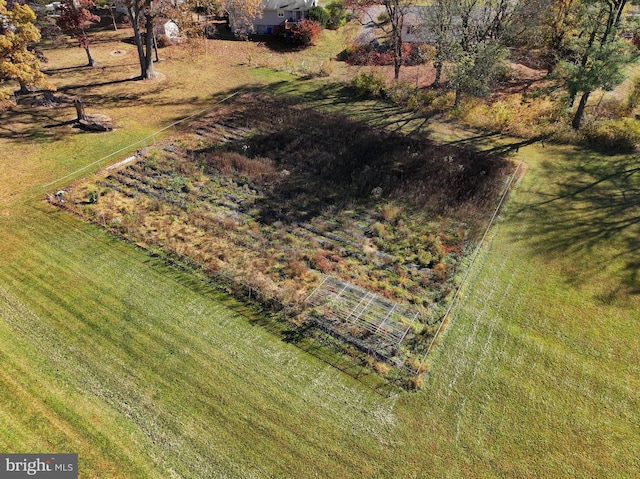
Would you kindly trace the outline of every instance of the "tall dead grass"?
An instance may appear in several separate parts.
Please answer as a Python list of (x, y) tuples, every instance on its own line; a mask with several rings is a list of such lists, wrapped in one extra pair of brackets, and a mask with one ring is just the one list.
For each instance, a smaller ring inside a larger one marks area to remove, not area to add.
[(483, 99), (471, 98), (466, 99), (456, 116), (463, 123), (474, 127), (492, 131), (498, 131), (525, 138), (551, 134), (555, 133), (561, 124), (567, 123), (566, 112), (561, 102), (547, 97), (545, 98), (527, 99), (523, 94), (513, 94), (490, 103)]
[(198, 156), (198, 160), (210, 168), (212, 168), (224, 175), (230, 175), (237, 174), (255, 179), (260, 179), (266, 181), (273, 178), (277, 173), (272, 159), (261, 157), (251, 157), (236, 151), (223, 151), (225, 150), (212, 153), (202, 153)]
[(376, 129), (340, 116), (317, 112), (288, 101), (246, 96), (238, 101), (244, 104), (242, 122), (248, 123), (256, 131), (261, 132), (249, 138), (247, 154), (254, 158), (269, 158), (279, 171), (286, 170), (290, 175), (280, 176), (274, 189), (284, 201), (297, 196), (303, 184), (307, 199), (307, 207), (317, 207), (322, 198), (338, 197), (345, 201), (371, 198), (375, 191), (380, 192), (383, 199), (403, 202), (441, 214), (455, 215), (462, 209), (472, 216), (483, 217), (493, 207), (504, 177), (510, 169), (510, 163), (496, 155), (453, 146), (442, 146), (425, 139), (409, 138), (400, 134)]

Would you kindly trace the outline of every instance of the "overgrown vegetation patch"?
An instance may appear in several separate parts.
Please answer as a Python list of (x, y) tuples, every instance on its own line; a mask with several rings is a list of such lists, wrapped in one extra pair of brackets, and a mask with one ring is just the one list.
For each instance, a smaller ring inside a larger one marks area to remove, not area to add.
[[(465, 257), (497, 201), (510, 167), (509, 161), (494, 155), (430, 142), (371, 127), (346, 118), (315, 111), (292, 101), (247, 94), (193, 124), (191, 129), (168, 142), (141, 152), (137, 161), (70, 187), (65, 204), (93, 221), (110, 228), (146, 248), (165, 252), (211, 275), (223, 276), (251, 288), (268, 307), (286, 306), (293, 327), (301, 328), (306, 325), (304, 301), (328, 274), (418, 313), (397, 352), (397, 359), (415, 367), (441, 320), (443, 311), (457, 283)], [(354, 330), (353, 335), (361, 339), (370, 336)]]

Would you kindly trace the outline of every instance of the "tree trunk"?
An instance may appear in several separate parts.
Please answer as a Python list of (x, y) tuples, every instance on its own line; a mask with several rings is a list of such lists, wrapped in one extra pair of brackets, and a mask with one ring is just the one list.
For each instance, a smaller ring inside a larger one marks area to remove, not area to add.
[(577, 131), (580, 127), (581, 123), (589, 96), (591, 92), (584, 92), (581, 98), (577, 109), (572, 122), (572, 127)]
[(435, 78), (433, 84), (433, 86), (438, 87), (440, 86), (442, 73), (442, 69), (443, 67), (442, 62), (438, 61), (434, 62), (435, 74)]
[(454, 108), (458, 108), (460, 106), (461, 96), (461, 88), (456, 86), (455, 93)]
[(396, 58), (394, 61), (394, 78), (396, 82), (399, 80), (399, 76), (402, 60), (401, 58)]
[(553, 74), (555, 70), (556, 66), (556, 63), (548, 62), (547, 65), (547, 75), (549, 76)]
[(155, 62), (158, 63), (159, 63), (160, 59), (159, 60), (158, 44), (156, 36), (154, 30), (153, 37), (153, 44), (155, 56)]
[(117, 25), (114, 12), (114, 8), (112, 4), (109, 7), (110, 14), (111, 16), (112, 22), (114, 29), (114, 31), (117, 31)]
[(89, 46), (86, 46), (85, 49), (86, 55), (87, 53), (88, 62), (88, 66), (93, 67), (95, 66), (95, 61), (93, 57), (92, 56)]
[(25, 83), (21, 81), (20, 82), (20, 89), (17, 93), (21, 95), (25, 95), (31, 93), (32, 93), (32, 89)]
[(140, 78), (145, 80), (146, 76), (146, 64), (139, 27), (138, 23), (139, 13), (136, 6), (129, 6), (127, 9), (134, 33), (134, 38), (136, 45), (141, 69), (141, 73)]
[(392, 34), (394, 38), (393, 37), (394, 49), (394, 78), (396, 82), (399, 80), (399, 75), (401, 67), (403, 62), (402, 51), (402, 40), (401, 36), (402, 32), (397, 29), (401, 28), (401, 23), (399, 27), (396, 25)]
[(74, 104), (77, 114), (77, 121), (85, 120), (86, 119), (86, 115), (84, 111), (84, 104), (82, 99), (76, 99), (74, 100)]
[(389, 32), (391, 42), (393, 47), (394, 67), (394, 78), (396, 82), (399, 80), (399, 74), (403, 61), (402, 42), (403, 44), (402, 32), (404, 21), (404, 16), (403, 5), (401, 5), (400, 0), (387, 0), (385, 3), (385, 10), (391, 25), (391, 28)]
[(155, 74), (153, 60), (153, 48), (154, 44), (153, 23), (154, 16), (150, 12), (146, 12), (146, 19), (145, 46), (145, 68), (146, 72), (143, 78), (146, 79), (151, 79), (155, 78)]
[(394, 78), (397, 83), (399, 79), (400, 70), (403, 62), (402, 42), (403, 44), (402, 35), (402, 29), (403, 23), (401, 18), (396, 27), (395, 37), (396, 36), (395, 42), (394, 63)]

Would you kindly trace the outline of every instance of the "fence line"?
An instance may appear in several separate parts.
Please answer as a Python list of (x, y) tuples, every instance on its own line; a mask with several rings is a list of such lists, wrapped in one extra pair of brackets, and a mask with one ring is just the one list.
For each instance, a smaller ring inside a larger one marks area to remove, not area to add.
[(505, 200), (524, 161), (524, 156), (509, 180), (489, 221), (483, 235), (476, 248), (465, 273), (448, 307), (438, 328), (435, 333), (425, 354), (417, 370), (416, 375), (420, 374), (425, 362), (445, 324), (448, 317), (459, 296), (459, 294), (467, 279), (483, 244)]
[[(274, 310), (268, 303), (280, 305), (280, 308), (272, 312), (282, 312), (286, 318), (293, 311), (297, 309), (294, 305), (286, 304), (276, 297), (265, 293), (236, 277), (231, 276), (222, 272), (211, 272), (207, 284), (234, 296), (238, 299), (238, 294), (245, 290), (243, 296), (252, 301), (256, 301), (264, 307)], [(438, 337), (441, 333), (446, 320), (455, 304), (475, 262), (481, 248), (507, 196), (524, 161), (523, 157), (510, 178), (488, 223), (483, 235), (476, 248), (466, 271), (448, 307), (438, 328), (435, 333), (423, 358), (418, 367), (414, 370), (405, 364), (398, 366), (419, 375)], [(236, 91), (208, 107), (176, 121), (138, 141), (134, 142), (72, 172), (41, 186), (43, 190), (53, 185), (71, 177), (116, 155), (143, 143), (147, 147), (147, 141), (151, 139), (151, 145), (156, 144), (156, 136), (172, 128), (174, 129), (178, 125), (213, 110), (214, 106), (223, 103), (241, 92)], [(162, 259), (168, 263), (183, 269), (189, 269), (193, 272), (194, 265), (177, 258), (167, 256)], [(107, 228), (111, 233), (130, 241), (123, 233)], [(65, 206), (62, 207), (79, 216), (84, 215)], [(381, 359), (390, 360), (382, 355)], [(229, 291), (229, 287), (235, 289), (235, 291)]]
[[(46, 184), (42, 185), (42, 189), (45, 190), (52, 185), (74, 176), (80, 172), (101, 163), (110, 158), (118, 154), (133, 148), (137, 145), (144, 143), (145, 147), (147, 146), (147, 141), (150, 140), (152, 145), (156, 143), (156, 135), (164, 132), (169, 129), (174, 128), (179, 124), (192, 119), (200, 115), (213, 109), (214, 106), (211, 106), (174, 122), (167, 126), (159, 130), (154, 132), (146, 137), (117, 150), (89, 164), (53, 181)], [(220, 104), (237, 95), (239, 92), (237, 91), (233, 93), (213, 104), (215, 105)]]

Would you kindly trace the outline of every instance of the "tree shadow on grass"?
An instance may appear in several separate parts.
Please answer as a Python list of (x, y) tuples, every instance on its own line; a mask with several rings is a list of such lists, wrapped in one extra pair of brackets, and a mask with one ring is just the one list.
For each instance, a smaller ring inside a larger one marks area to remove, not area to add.
[[(281, 82), (265, 88), (244, 90), (263, 99), (255, 104), (248, 102), (242, 125), (256, 124), (257, 133), (239, 143), (225, 146), (249, 157), (271, 158), (287, 176), (278, 178), (272, 199), (253, 206), (261, 210), (263, 222), (287, 221), (310, 221), (328, 207), (351, 206), (353, 202), (368, 201), (373, 191), (380, 190), (384, 198), (397, 199), (437, 213), (463, 217), (470, 223), (484, 224), (503, 186), (502, 179), (514, 165), (504, 157), (522, 147), (544, 140), (540, 137), (516, 141), (497, 133), (479, 133), (473, 137), (440, 144), (428, 139), (430, 118), (382, 101), (363, 101), (355, 96), (353, 90), (346, 85), (300, 80), (297, 82)], [(321, 112), (316, 108), (326, 103), (329, 109)], [(208, 153), (208, 147), (195, 153)], [(301, 89), (291, 84), (303, 83)], [(293, 209), (282, 205), (296, 205)]]
[[(151, 83), (136, 90), (126, 90), (115, 92), (105, 92), (99, 87), (137, 82), (137, 77), (80, 85), (71, 85), (60, 88), (56, 94), (67, 94), (71, 98), (77, 97), (83, 99), (88, 113), (110, 114), (111, 110), (139, 106), (143, 108), (155, 108), (182, 107), (187, 104), (194, 108), (214, 108), (218, 101), (234, 92), (224, 92), (205, 99), (192, 96), (176, 96), (172, 98), (156, 95), (161, 93), (168, 87), (166, 82)], [(73, 104), (69, 102), (62, 103), (52, 107), (31, 107), (25, 100), (16, 108), (0, 114), (0, 135), (13, 141), (27, 143), (59, 140), (68, 135), (80, 133), (70, 128), (76, 115)], [(168, 125), (183, 119), (185, 115), (176, 115), (167, 120)], [(250, 91), (256, 86), (248, 86), (245, 90)], [(31, 98), (42, 93), (29, 94)]]
[(410, 136), (428, 134), (428, 126), (432, 118), (438, 116), (436, 112), (426, 114), (422, 112), (414, 111), (381, 99), (365, 99), (358, 96), (356, 92), (351, 86), (336, 82), (330, 83), (319, 81), (313, 78), (307, 78), (292, 82), (282, 82), (267, 91), (279, 95), (291, 95), (310, 103), (315, 107), (326, 107), (333, 112), (345, 114), (350, 117), (364, 119), (371, 126), (403, 133)]
[(46, 125), (43, 126), (44, 129), (56, 128), (64, 126), (67, 126), (75, 124), (77, 120), (76, 119), (72, 119), (72, 120), (63, 121), (58, 123)]
[(321, 112), (295, 100), (262, 96), (237, 98), (235, 112), (227, 118), (215, 116), (210, 124), (237, 124), (256, 132), (245, 139), (227, 144), (222, 151), (215, 147), (207, 147), (193, 152), (215, 170), (217, 162), (225, 163), (229, 149), (236, 154), (236, 168), (256, 168), (268, 159), (279, 174), (260, 187), (270, 192), (251, 206), (260, 212), (261, 221), (267, 225), (281, 220), (287, 223), (309, 222), (328, 208), (341, 208), (352, 204), (397, 200), (414, 208), (460, 218), (470, 225), (484, 222), (495, 205), (505, 178), (513, 164), (498, 155), (450, 145), (439, 145), (423, 137), (410, 137), (383, 127), (372, 128), (369, 122), (361, 122), (340, 114)]
[(353, 103), (353, 96), (350, 88), (341, 83), (320, 82), (312, 78), (305, 78), (294, 81), (282, 81), (269, 86), (266, 90), (273, 94), (294, 95), (307, 101), (317, 102), (321, 104), (341, 105)]
[[(55, 108), (23, 108), (16, 112), (5, 113), (6, 117), (11, 119), (8, 122), (0, 121), (0, 135), (13, 141), (29, 143), (34, 143), (47, 142), (57, 140), (64, 136), (66, 130), (62, 130), (57, 127), (70, 125), (69, 117), (72, 111), (75, 112), (73, 106), (65, 105), (63, 107)], [(69, 134), (72, 130), (69, 127)]]
[(67, 93), (74, 90), (81, 89), (87, 89), (113, 85), (132, 82), (141, 80), (140, 76), (133, 77), (108, 81), (91, 83), (84, 83), (75, 85), (71, 85), (65, 86), (59, 89), (61, 91)]
[(74, 72), (81, 70), (86, 70), (94, 68), (86, 65), (77, 65), (79, 66), (65, 67), (50, 69), (43, 69), (42, 72), (48, 75), (58, 74), (62, 74)]
[(528, 224), (528, 233), (536, 252), (542, 256), (551, 252), (564, 255), (570, 260), (579, 264), (578, 268), (569, 268), (569, 281), (579, 286), (594, 280), (592, 275), (609, 270), (617, 282), (600, 298), (606, 302), (624, 294), (640, 295), (640, 158), (631, 156), (608, 158), (595, 156), (581, 160), (549, 161), (542, 165), (543, 177), (548, 179), (548, 183), (540, 187), (538, 202), (522, 207), (519, 212)]

